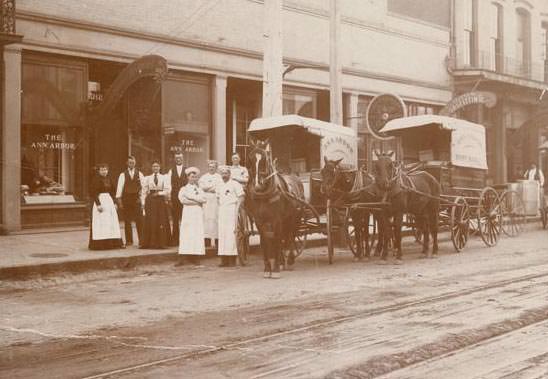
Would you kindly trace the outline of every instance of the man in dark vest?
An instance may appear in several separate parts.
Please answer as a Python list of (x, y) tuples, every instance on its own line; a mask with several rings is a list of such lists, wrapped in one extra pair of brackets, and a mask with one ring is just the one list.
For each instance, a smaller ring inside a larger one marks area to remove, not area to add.
[(144, 177), (142, 173), (136, 168), (136, 158), (130, 155), (127, 160), (127, 169), (119, 175), (116, 196), (117, 203), (124, 222), (125, 236), (125, 244), (128, 246), (133, 244), (133, 236), (132, 223), (136, 223), (137, 235), (141, 244), (142, 232), (142, 216), (141, 201), (140, 197), (141, 193), (141, 183)]
[(180, 189), (187, 184), (187, 177), (185, 173), (185, 168), (183, 165), (183, 154), (179, 152), (174, 155), (175, 161), (175, 165), (168, 171), (168, 177), (171, 183), (171, 208), (173, 225), (172, 226), (172, 245), (176, 247), (179, 243), (179, 230), (182, 213), (182, 205), (179, 200), (178, 196)]

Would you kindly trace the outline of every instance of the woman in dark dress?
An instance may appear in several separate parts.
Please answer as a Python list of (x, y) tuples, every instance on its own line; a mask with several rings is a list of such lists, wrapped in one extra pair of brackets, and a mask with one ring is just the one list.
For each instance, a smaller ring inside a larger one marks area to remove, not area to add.
[(123, 246), (117, 212), (113, 199), (114, 197), (115, 188), (108, 174), (108, 166), (100, 163), (97, 167), (97, 174), (92, 181), (91, 192), (93, 203), (91, 214), (91, 222), (89, 244), (89, 250), (102, 250), (122, 248)]
[(171, 193), (171, 183), (167, 176), (160, 174), (160, 164), (157, 160), (152, 163), (152, 174), (143, 178), (142, 189), (142, 201), (144, 208), (144, 233), (140, 248), (145, 249), (162, 249), (167, 247), (171, 239), (171, 232), (169, 218), (169, 212), (167, 202)]

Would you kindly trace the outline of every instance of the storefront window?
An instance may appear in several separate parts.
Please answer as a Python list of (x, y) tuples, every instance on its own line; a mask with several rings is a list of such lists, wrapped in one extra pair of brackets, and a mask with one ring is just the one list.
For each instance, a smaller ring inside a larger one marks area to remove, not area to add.
[(204, 171), (207, 167), (207, 161), (210, 156), (210, 126), (211, 122), (210, 109), (210, 90), (209, 81), (204, 78), (170, 78), (164, 81), (162, 87), (162, 116), (164, 163), (173, 164), (173, 156), (175, 152), (183, 152), (185, 166), (197, 166)]
[(84, 186), (83, 162), (84, 145), (83, 141), (81, 108), (85, 98), (87, 73), (85, 64), (78, 62), (69, 62), (31, 57), (24, 57), (22, 73), (23, 84), (22, 104), (21, 157), (21, 186), (24, 203), (55, 203), (72, 202), (82, 198)]

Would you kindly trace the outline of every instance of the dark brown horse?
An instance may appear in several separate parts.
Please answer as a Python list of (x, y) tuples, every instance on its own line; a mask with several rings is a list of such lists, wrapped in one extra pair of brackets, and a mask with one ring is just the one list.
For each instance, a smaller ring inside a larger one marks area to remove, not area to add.
[(299, 200), (304, 201), (304, 189), (300, 180), (295, 175), (282, 175), (277, 172), (268, 142), (252, 143), (252, 147), (248, 156), (247, 166), (250, 174), (245, 202), (245, 207), (252, 217), (257, 227), (260, 237), (264, 261), (264, 271), (265, 277), (280, 278), (280, 263), (284, 256), (283, 249), (285, 248), (289, 251), (287, 263), (291, 265), (294, 261), (295, 239), (302, 212)]
[[(377, 203), (382, 201), (382, 194), (374, 184), (374, 178), (370, 175), (360, 170), (349, 170), (342, 168), (340, 164), (342, 160), (330, 160), (324, 157), (324, 166), (320, 171), (322, 179), (321, 191), (336, 205), (350, 205), (360, 203)], [(355, 253), (358, 260), (370, 257), (370, 243), (369, 222), (372, 215), (377, 223), (378, 229), (378, 240), (375, 251), (375, 255), (378, 255), (387, 248), (386, 233), (386, 221), (382, 212), (373, 210), (370, 208), (358, 208), (350, 208), (350, 213), (354, 230), (357, 250)]]
[[(437, 255), (438, 249), (438, 222), (440, 203), (441, 186), (433, 176), (424, 171), (418, 171), (408, 174), (404, 172), (401, 165), (392, 161), (392, 154), (377, 154), (377, 160), (374, 165), (373, 175), (377, 186), (389, 204), (387, 211), (389, 216), (393, 216), (394, 240), (397, 262), (401, 263), (402, 254), (401, 247), (401, 232), (404, 214), (410, 214), (414, 216), (418, 229), (423, 231), (423, 253), (429, 257), (429, 234), (433, 240), (432, 254)], [(382, 257), (386, 259), (386, 254)]]

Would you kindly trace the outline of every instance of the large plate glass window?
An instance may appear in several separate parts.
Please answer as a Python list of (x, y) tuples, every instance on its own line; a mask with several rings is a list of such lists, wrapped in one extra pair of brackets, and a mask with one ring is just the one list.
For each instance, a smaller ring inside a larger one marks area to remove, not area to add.
[(82, 111), (87, 89), (87, 65), (81, 62), (24, 55), (22, 70), (22, 90), (21, 169), (21, 186), (24, 202), (36, 204), (72, 202), (83, 197), (84, 191), (84, 140)]
[(210, 156), (210, 140), (211, 120), (210, 97), (210, 83), (208, 78), (185, 76), (178, 77), (172, 76), (163, 82), (162, 89), (162, 119), (163, 133), (162, 148), (164, 152), (164, 163), (173, 164), (173, 156), (175, 152), (183, 152), (185, 166), (197, 166), (204, 172), (207, 168), (207, 161)]

